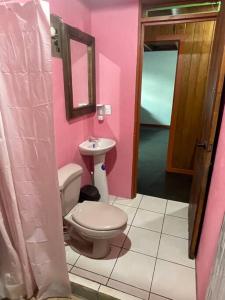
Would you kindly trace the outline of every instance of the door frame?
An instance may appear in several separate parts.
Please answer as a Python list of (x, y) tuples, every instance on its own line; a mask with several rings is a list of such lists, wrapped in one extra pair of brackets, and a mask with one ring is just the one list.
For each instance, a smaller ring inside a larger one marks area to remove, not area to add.
[[(145, 27), (153, 25), (165, 25), (174, 24), (195, 22), (215, 20), (217, 19), (218, 13), (206, 13), (192, 14), (173, 16), (154, 17), (142, 18), (141, 13), (141, 0), (139, 0), (139, 22), (138, 35), (137, 58), (136, 81), (135, 103), (134, 122), (133, 147), (132, 175), (131, 198), (135, 198), (137, 191), (137, 177), (138, 173), (137, 169), (138, 165), (138, 150), (140, 138), (140, 115), (141, 99), (142, 77), (143, 63), (144, 35)], [(164, 5), (160, 5), (163, 7)]]

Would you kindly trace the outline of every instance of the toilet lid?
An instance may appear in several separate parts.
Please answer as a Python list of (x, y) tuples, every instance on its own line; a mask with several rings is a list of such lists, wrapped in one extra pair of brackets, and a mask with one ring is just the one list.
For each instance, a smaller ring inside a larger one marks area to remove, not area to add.
[(75, 222), (84, 227), (95, 230), (100, 230), (104, 231), (116, 229), (123, 227), (127, 222), (128, 218), (126, 213), (119, 208), (106, 203), (100, 202), (96, 202), (86, 201), (76, 205), (74, 213), (72, 214), (72, 218)]

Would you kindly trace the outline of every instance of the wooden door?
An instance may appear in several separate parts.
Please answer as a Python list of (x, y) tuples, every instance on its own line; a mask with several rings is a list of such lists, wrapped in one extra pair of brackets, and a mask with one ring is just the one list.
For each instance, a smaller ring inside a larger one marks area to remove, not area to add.
[(191, 192), (189, 212), (189, 255), (192, 259), (196, 256), (199, 239), (200, 237), (201, 227), (204, 215), (204, 210), (207, 198), (207, 192), (206, 194), (210, 166), (212, 157), (212, 152), (216, 131), (221, 99), (225, 73), (225, 1), (222, 1), (221, 9), (216, 26), (215, 32), (215, 36), (209, 73), (203, 110), (203, 121), (204, 127), (202, 128), (200, 136), (196, 146), (196, 153), (192, 188)]
[(216, 21), (215, 20), (205, 20), (173, 24), (146, 26), (144, 39), (145, 43), (168, 41), (174, 40), (179, 42), (179, 54), (177, 66), (176, 79), (174, 94), (172, 115), (170, 129), (166, 171), (171, 172), (193, 175), (194, 162), (196, 141), (201, 131), (201, 127), (202, 111), (206, 87), (206, 82), (209, 70), (210, 61), (214, 36), (215, 25)]

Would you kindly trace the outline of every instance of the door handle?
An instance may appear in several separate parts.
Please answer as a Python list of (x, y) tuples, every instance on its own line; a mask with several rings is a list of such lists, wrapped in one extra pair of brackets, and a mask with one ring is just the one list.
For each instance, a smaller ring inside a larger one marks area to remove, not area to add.
[(206, 142), (200, 142), (195, 145), (199, 148), (201, 148), (209, 152), (212, 152), (213, 144), (209, 144), (205, 141)]
[(199, 142), (198, 144), (197, 142), (197, 147), (205, 149), (207, 149), (207, 146), (205, 142)]

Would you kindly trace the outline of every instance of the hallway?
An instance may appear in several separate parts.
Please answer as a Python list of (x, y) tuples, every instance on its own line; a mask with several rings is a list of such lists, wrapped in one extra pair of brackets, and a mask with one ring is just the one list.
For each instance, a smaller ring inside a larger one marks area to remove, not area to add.
[(166, 173), (166, 167), (167, 149), (169, 137), (169, 129), (165, 128), (155, 127), (147, 127), (141, 126), (140, 131), (139, 153), (138, 168), (138, 193), (148, 195), (176, 201), (188, 203), (189, 201), (189, 196), (191, 185), (191, 176), (180, 174), (170, 173)]

